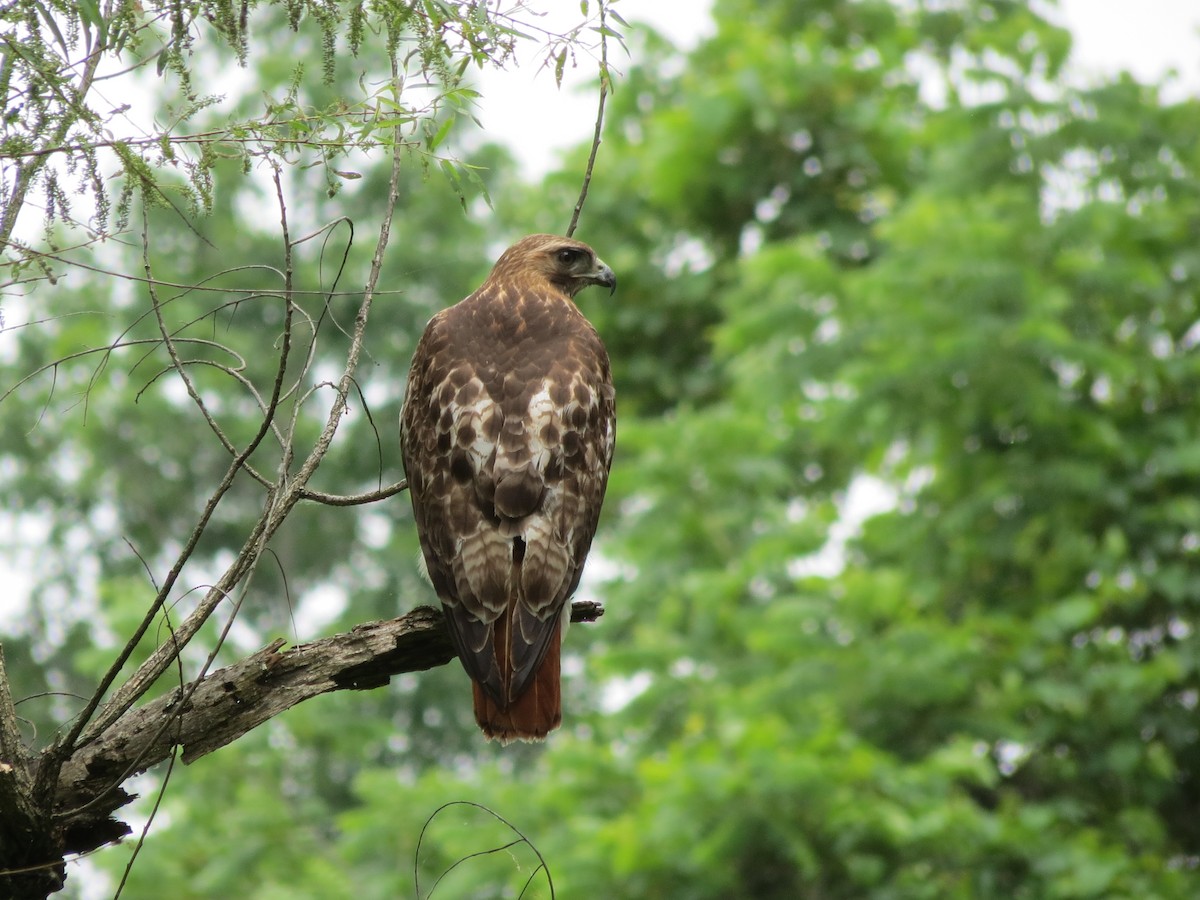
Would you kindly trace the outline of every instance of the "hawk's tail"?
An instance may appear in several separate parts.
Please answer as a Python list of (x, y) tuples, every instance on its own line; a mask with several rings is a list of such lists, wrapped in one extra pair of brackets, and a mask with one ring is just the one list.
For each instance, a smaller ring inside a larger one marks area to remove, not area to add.
[(478, 724), (487, 737), (505, 744), (514, 740), (535, 741), (542, 740), (561, 723), (561, 693), (560, 676), (561, 630), (556, 628), (536, 673), (523, 693), (507, 707), (502, 707), (477, 683), (473, 683), (475, 717)]

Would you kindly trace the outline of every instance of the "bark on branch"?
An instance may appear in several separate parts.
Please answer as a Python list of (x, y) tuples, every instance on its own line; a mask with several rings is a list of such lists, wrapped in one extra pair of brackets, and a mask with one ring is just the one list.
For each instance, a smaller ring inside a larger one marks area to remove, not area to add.
[[(35, 866), (61, 880), (62, 855), (89, 851), (128, 834), (131, 829), (113, 815), (135, 797), (122, 788), (122, 783), (168, 757), (175, 747), (180, 747), (185, 764), (226, 745), (294, 705), (326, 692), (378, 688), (398, 674), (425, 670), (451, 662), (455, 657), (441, 611), (426, 605), (396, 619), (361, 624), (349, 632), (283, 649), (285, 641), (279, 639), (243, 660), (205, 676), (182, 707), (179, 700), (190, 686), (179, 687), (150, 703), (128, 710), (95, 740), (76, 749), (60, 768), (49, 841), (38, 841), (35, 857), (19, 850), (8, 833), (0, 844), (0, 895), (15, 885), (13, 870)], [(28, 823), (23, 832), (42, 830), (29, 821), (27, 785), (32, 782), (34, 762), (18, 744), (14, 721), (4, 714), (3, 669), (0, 657), (0, 812), (0, 823)], [(604, 613), (601, 604), (577, 601), (571, 608), (571, 622), (593, 622)]]

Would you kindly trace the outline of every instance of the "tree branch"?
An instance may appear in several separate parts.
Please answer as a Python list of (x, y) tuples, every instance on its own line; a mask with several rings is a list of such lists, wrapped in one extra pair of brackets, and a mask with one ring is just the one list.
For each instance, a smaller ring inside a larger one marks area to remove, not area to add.
[[(182, 747), (182, 759), (186, 764), (231, 743), (282, 712), (312, 697), (338, 690), (363, 690), (383, 686), (396, 674), (426, 670), (449, 663), (456, 657), (440, 610), (424, 605), (396, 619), (360, 624), (351, 631), (284, 649), (280, 639), (242, 660), (124, 714), (92, 742), (78, 748), (59, 770), (54, 816), (63, 836), (62, 853), (84, 853), (129, 833), (128, 827), (112, 815), (134, 798), (120, 786), (128, 779), (167, 758), (176, 746)], [(571, 622), (593, 622), (604, 613), (599, 603), (582, 601), (571, 604)], [(0, 852), (0, 865), (11, 865), (5, 854)]]
[(353, 506), (373, 503), (387, 499), (407, 489), (407, 480), (403, 479), (386, 487), (373, 491), (352, 495), (334, 495), (312, 489), (305, 488), (300, 491), (300, 498), (332, 506)]
[(599, 13), (601, 58), (600, 59), (600, 87), (597, 113), (592, 143), (579, 196), (574, 208), (571, 220), (565, 233), (567, 237), (572, 237), (576, 230), (582, 210), (586, 201), (595, 162), (601, 141), (606, 101), (610, 86), (610, 76), (607, 59), (607, 41), (605, 19), (606, 8), (602, 0)]
[(55, 854), (47, 810), (34, 801), (30, 755), (22, 740), (7, 678), (2, 646), (0, 648), (0, 849), (0, 863), (14, 872), (7, 877), (0, 871), (0, 896), (45, 896), (61, 888), (66, 877), (60, 854)]

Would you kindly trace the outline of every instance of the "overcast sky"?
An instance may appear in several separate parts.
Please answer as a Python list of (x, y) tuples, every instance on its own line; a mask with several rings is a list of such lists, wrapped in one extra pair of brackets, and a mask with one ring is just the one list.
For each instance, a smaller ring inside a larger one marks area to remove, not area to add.
[[(1060, 0), (1052, 17), (1068, 26), (1076, 38), (1071, 69), (1079, 79), (1093, 80), (1124, 67), (1144, 80), (1157, 79), (1173, 67), (1180, 71), (1179, 92), (1200, 93), (1200, 0)], [(540, 175), (553, 167), (558, 151), (589, 139), (595, 119), (594, 66), (589, 59), (581, 59), (576, 70), (568, 70), (561, 90), (556, 89), (552, 72), (527, 65), (516, 71), (485, 75), (480, 117), (490, 136), (512, 144), (528, 175)], [(648, 22), (680, 46), (690, 47), (712, 31), (710, 0), (622, 0), (616, 8), (626, 20)], [(541, 23), (550, 30), (568, 28), (578, 21), (579, 5), (561, 0), (533, 0), (533, 8), (547, 11)], [(618, 70), (628, 63), (618, 48), (610, 52), (610, 59)]]

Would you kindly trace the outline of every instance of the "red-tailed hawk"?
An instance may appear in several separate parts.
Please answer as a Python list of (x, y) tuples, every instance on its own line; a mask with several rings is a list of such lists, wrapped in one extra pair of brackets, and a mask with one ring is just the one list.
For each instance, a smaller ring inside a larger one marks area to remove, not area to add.
[(609, 358), (598, 334), (571, 300), (582, 288), (596, 283), (615, 291), (616, 277), (585, 243), (540, 233), (526, 237), (505, 251), (482, 286), (467, 298), (432, 317), (415, 351), (401, 418), (402, 451), (421, 547), (431, 582), (443, 604), (450, 635), (474, 687), (475, 718), (487, 737), (501, 740), (540, 739), (561, 723), (560, 672), (561, 633), (571, 613), (563, 611), (578, 584), (599, 516), (614, 447), (615, 413)]

